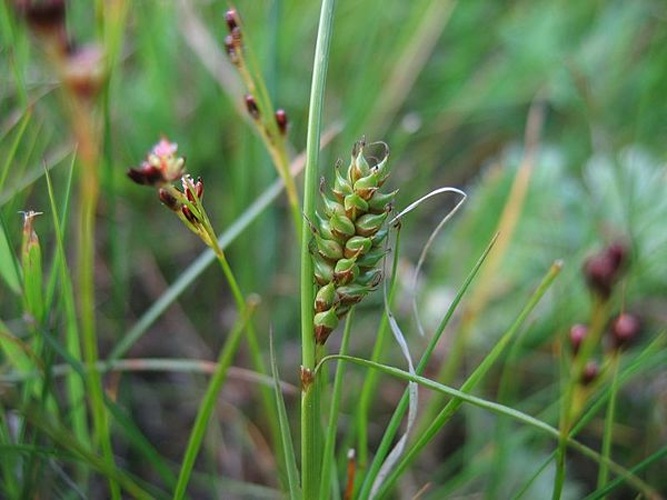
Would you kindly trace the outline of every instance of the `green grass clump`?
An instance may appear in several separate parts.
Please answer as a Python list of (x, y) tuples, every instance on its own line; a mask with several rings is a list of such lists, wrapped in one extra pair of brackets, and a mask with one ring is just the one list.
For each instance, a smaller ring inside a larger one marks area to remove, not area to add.
[[(240, 2), (230, 9), (218, 3), (9, 0), (0, 4), (0, 498), (450, 498), (661, 498), (667, 495), (664, 388), (667, 357), (665, 319), (667, 270), (664, 90), (667, 86), (667, 13), (662, 1), (585, 2), (565, 8), (552, 0), (491, 2), (349, 0)], [(353, 146), (349, 166), (334, 162)], [(457, 192), (459, 201), (434, 196)]]

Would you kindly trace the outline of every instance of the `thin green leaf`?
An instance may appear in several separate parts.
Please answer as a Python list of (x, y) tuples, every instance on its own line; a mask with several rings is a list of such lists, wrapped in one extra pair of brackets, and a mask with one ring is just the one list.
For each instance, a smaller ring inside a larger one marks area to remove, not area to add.
[(7, 227), (3, 218), (0, 215), (0, 275), (8, 285), (9, 289), (17, 295), (21, 293), (21, 277), (18, 263), (11, 246), (7, 234)]
[(289, 421), (281, 387), (273, 341), (273, 335), (270, 334), (269, 342), (270, 348), (270, 358), (273, 380), (275, 401), (280, 429), (281, 440), (281, 444), (287, 471), (287, 476), (290, 495), (290, 499), (295, 500), (302, 498), (299, 482), (299, 475), (296, 460), (296, 454), (293, 446), (293, 442), (289, 425)]
[[(419, 375), (414, 375), (395, 367), (348, 355), (336, 354), (325, 356), (317, 366), (316, 372), (326, 363), (337, 360), (342, 360), (377, 370), (383, 373), (405, 381), (415, 382), (426, 388), (451, 397), (459, 406), (465, 402), (503, 416), (509, 417), (517, 421), (540, 430), (556, 440), (560, 440), (560, 431), (539, 419), (510, 407), (474, 396), (462, 390), (458, 390)], [(630, 471), (619, 465), (592, 449), (569, 437), (566, 445), (599, 463), (604, 461), (610, 469), (638, 491), (651, 497), (657, 495), (652, 487), (644, 482)], [(379, 498), (383, 496), (388, 483), (385, 483), (385, 487), (378, 494)]]
[[(423, 373), (440, 339), (458, 306), (475, 278), (497, 240), (497, 234), (489, 243), (462, 285), (436, 330), (425, 350), (415, 371), (419, 376)], [(393, 441), (409, 402), (407, 391), (404, 393), (395, 410), (379, 445), (374, 458), (364, 480), (360, 494), (361, 499), (369, 495), (371, 486)], [(373, 375), (369, 374), (368, 379)]]
[[(494, 347), (473, 372), (461, 387), (461, 391), (468, 392), (472, 390), (486, 374), (491, 367), (500, 357), (534, 308), (560, 272), (563, 264), (559, 261), (554, 263), (540, 284), (509, 329), (503, 335)], [(417, 440), (406, 453), (394, 470), (388, 477), (378, 494), (382, 496), (396, 481), (401, 474), (418, 454), (433, 438), (442, 427), (458, 409), (463, 402), (459, 400), (452, 400), (443, 408), (424, 432), (420, 434)]]

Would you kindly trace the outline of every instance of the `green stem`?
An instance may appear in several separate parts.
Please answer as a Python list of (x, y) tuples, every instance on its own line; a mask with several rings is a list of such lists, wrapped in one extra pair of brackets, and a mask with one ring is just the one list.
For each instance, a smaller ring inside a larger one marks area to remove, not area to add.
[(227, 339), (223, 348), (220, 352), (216, 368), (212, 376), (201, 404), (190, 436), (173, 496), (174, 500), (184, 498), (193, 467), (206, 431), (212, 413), (217, 402), (218, 394), (225, 380), (230, 366), (238, 349), (242, 335), (250, 316), (252, 310), (249, 306), (237, 321)]
[[(324, 449), (322, 471), (322, 480), (320, 486), (320, 493), (318, 498), (331, 498), (331, 480), (334, 475), (335, 449), (337, 430), (340, 402), (342, 397), (343, 385), (344, 364), (341, 362), (337, 364), (332, 395)], [(344, 332), (339, 353), (346, 354), (348, 347), (354, 310), (353, 307), (346, 319)]]
[[(613, 429), (615, 417), (616, 400), (618, 389), (619, 355), (616, 351), (612, 356), (611, 363), (612, 377), (612, 383), (610, 389), (610, 393), (605, 420), (604, 430), (601, 454), (605, 459), (610, 459), (611, 453), (611, 447), (613, 439)], [(604, 460), (600, 465), (599, 469), (597, 487), (599, 490), (605, 487), (608, 481), (608, 467)]]
[(583, 342), (577, 355), (572, 361), (571, 366), (564, 366), (565, 384), (561, 405), (559, 426), (560, 434), (556, 460), (556, 472), (551, 500), (560, 500), (565, 481), (565, 477), (567, 442), (571, 434), (571, 430), (578, 417), (585, 403), (586, 393), (581, 384), (581, 378), (587, 362), (600, 342), (609, 314), (609, 305), (607, 301), (603, 301), (596, 298), (593, 306), (588, 333)]
[[(308, 119), (306, 162), (304, 184), (304, 214), (308, 220), (315, 220), (316, 198), (318, 191), (318, 164), (323, 102), (329, 50), (332, 31), (335, 0), (323, 0), (322, 2), (314, 60)], [(321, 440), (320, 429), (319, 383), (307, 383), (302, 386), (301, 425), (302, 483), (304, 498), (311, 499), (317, 498), (321, 465), (321, 457), (318, 444)], [(302, 378), (315, 368), (316, 357), (313, 324), (313, 303), (314, 299), (313, 266), (309, 250), (311, 236), (308, 224), (301, 224), (301, 275), (300, 279), (301, 301)]]
[[(108, 418), (104, 400), (104, 391), (100, 374), (93, 369), (99, 357), (97, 342), (95, 311), (94, 266), (95, 260), (95, 217), (99, 194), (99, 141), (96, 135), (97, 125), (92, 115), (93, 110), (73, 96), (70, 102), (72, 109), (72, 125), (78, 141), (78, 150), (80, 174), (80, 183), (79, 187), (80, 199), (78, 246), (79, 292), (79, 309), (81, 328), (83, 357), (87, 368), (91, 371), (88, 381), (88, 387), (95, 440), (101, 446), (103, 458), (111, 469), (115, 467)], [(116, 480), (108, 477), (112, 499), (120, 499), (120, 489)]]

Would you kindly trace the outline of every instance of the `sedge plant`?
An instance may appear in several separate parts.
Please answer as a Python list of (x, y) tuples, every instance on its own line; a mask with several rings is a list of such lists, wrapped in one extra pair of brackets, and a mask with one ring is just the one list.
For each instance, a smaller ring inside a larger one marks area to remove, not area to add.
[[(95, 51), (86, 53), (89, 73), (71, 75), (72, 56), (83, 56), (68, 45), (61, 1), (46, 2), (52, 25), (47, 25), (47, 54), (63, 83), (70, 127), (78, 145), (66, 189), (76, 188), (75, 229), (68, 228), (69, 190), (63, 207), (47, 170), (44, 175), (48, 190), (50, 218), (25, 209), (19, 258), (11, 255), (9, 242), (0, 242), (14, 268), (2, 265), (3, 275), (21, 301), (23, 335), (15, 334), (17, 322), (0, 322), (0, 344), (12, 370), (3, 381), (23, 383), (21, 393), (10, 401), (20, 414), (19, 426), (3, 412), (0, 435), (5, 450), (29, 455), (28, 465), (8, 457), (0, 474), (8, 497), (35, 496), (30, 482), (40, 474), (45, 463), (65, 477), (69, 473), (39, 454), (75, 461), (71, 483), (85, 495), (99, 487), (90, 472), (104, 476), (109, 498), (195, 498), (204, 482), (198, 468), (225, 383), (240, 373), (233, 366), (245, 341), (253, 371), (244, 374), (261, 386), (259, 403), (268, 431), (274, 483), (266, 490), (246, 482), (241, 492), (304, 499), (352, 499), (391, 498), (404, 493), (403, 477), (415, 470), (420, 482), (419, 459), (468, 405), (546, 437), (553, 452), (515, 492), (519, 498), (548, 466), (556, 469), (551, 496), (560, 499), (567, 486), (567, 454), (571, 449), (599, 465), (595, 495), (603, 496), (622, 484), (647, 497), (659, 499), (659, 492), (640, 474), (665, 456), (664, 447), (627, 469), (614, 460), (614, 428), (622, 389), (643, 364), (661, 360), (664, 335), (627, 363), (621, 354), (641, 330), (639, 321), (611, 298), (625, 255), (622, 247), (614, 246), (583, 268), (593, 293), (589, 325), (569, 331), (573, 354), (563, 353), (559, 419), (552, 412), (539, 416), (479, 395), (499, 364), (516, 355), (518, 342), (564, 268), (560, 260), (543, 270), (543, 280), (536, 282), (480, 359), (473, 359), (458, 386), (453, 372), (439, 380), (428, 374), (447, 332), (454, 328), (457, 310), (490, 258), (492, 273), (501, 272), (500, 256), (508, 252), (507, 235), (494, 236), (469, 271), (450, 304), (440, 312), (435, 327), (424, 327), (416, 315), (422, 339), (405, 333), (401, 316), (393, 312), (402, 295), (400, 242), (404, 214), (436, 192), (463, 192), (450, 188), (435, 190), (396, 215), (398, 190), (391, 188), (389, 145), (363, 139), (353, 143), (349, 160), (327, 167), (319, 160), (324, 134), (325, 89), (334, 29), (335, 0), (322, 0), (314, 56), (306, 135), (305, 166), (301, 201), (289, 152), (287, 112), (275, 109), (253, 53), (252, 41), (236, 7), (224, 13), (226, 33), (220, 43), (245, 90), (236, 104), (261, 141), (280, 177), (219, 237), (204, 205), (204, 180), (190, 174), (176, 144), (163, 136), (139, 165), (126, 172), (132, 181), (153, 190), (158, 199), (207, 249), (117, 342), (106, 359), (100, 354), (95, 279), (97, 217), (101, 200), (110, 201), (112, 215), (116, 198), (102, 198), (113, 186), (111, 173), (97, 167), (110, 164), (111, 64), (118, 56), (124, 2), (106, 8), (98, 1), (98, 19), (116, 19), (115, 27), (101, 23), (108, 67), (98, 62)], [(300, 383), (298, 412), (287, 398), (292, 396), (281, 379), (273, 326), (259, 326), (258, 313), (265, 306), (256, 295), (242, 291), (226, 247), (247, 227), (270, 208), (284, 190), (299, 243), (300, 367), (292, 366)], [(213, 363), (172, 359), (124, 359), (138, 339), (210, 262), (217, 262), (229, 288), (234, 316)], [(135, 370), (206, 373), (210, 376), (177, 460), (165, 460), (120, 405), (115, 376)], [(402, 63), (413, 69), (426, 63), (421, 48), (432, 46), (454, 7), (448, 2), (415, 16), (415, 23), (425, 30), (403, 54)], [(122, 467), (114, 432), (133, 442), (133, 449), (155, 469), (162, 483), (154, 485)], [(375, 426), (373, 408), (381, 381), (389, 378), (407, 385), (384, 426)], [(395, 112), (417, 74), (402, 75), (398, 66), (390, 92), (380, 100), (381, 118)], [(36, 226), (40, 220), (52, 220), (56, 247), (50, 276), (45, 272), (42, 245)], [(600, 450), (577, 441), (578, 432), (606, 406)], [(382, 295), (383, 308), (377, 329), (365, 327), (357, 308)], [(590, 365), (611, 322), (612, 341), (600, 371)], [(44, 31), (44, 11), (30, 10), (30, 2), (19, 2), (21, 14)], [(417, 421), (419, 387), (435, 393), (422, 421)], [(65, 246), (68, 229), (78, 234), (75, 266), (70, 265)], [(387, 355), (390, 336), (397, 340), (405, 369)], [(456, 374), (468, 347), (468, 338), (454, 349), (462, 358), (446, 361)], [(62, 316), (50, 316), (57, 286), (62, 289)], [(356, 341), (360, 334), (370, 337), (371, 351), (358, 353)], [(517, 218), (526, 190), (508, 202)], [(347, 381), (364, 373), (359, 395)], [(65, 339), (57, 338), (54, 318), (64, 323)], [(60, 377), (65, 377), (65, 404), (56, 389)], [(352, 398), (356, 398), (351, 419), (345, 414)], [(29, 116), (18, 125), (20, 139)], [(70, 278), (69, 267), (76, 267), (77, 279)], [(487, 490), (491, 495), (500, 490), (492, 483)], [(410, 353), (422, 349), (414, 364)], [(207, 192), (218, 188), (207, 182)]]

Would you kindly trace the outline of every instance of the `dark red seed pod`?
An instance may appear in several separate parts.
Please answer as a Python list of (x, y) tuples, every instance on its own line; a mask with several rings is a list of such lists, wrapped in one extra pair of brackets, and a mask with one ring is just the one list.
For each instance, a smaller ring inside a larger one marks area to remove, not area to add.
[(65, 27), (66, 5), (65, 0), (47, 0), (39, 2), (32, 0), (18, 0), (15, 4), (17, 10), (26, 20), (29, 26), (37, 32), (44, 33), (59, 31)]
[(231, 32), (236, 28), (238, 27), (238, 17), (237, 13), (235, 9), (229, 9), (225, 14), (225, 20), (227, 24), (229, 31)]
[(162, 188), (158, 190), (158, 195), (161, 202), (171, 210), (175, 211), (179, 209), (179, 204), (177, 198), (167, 189)]
[(195, 184), (195, 193), (198, 199), (202, 200), (204, 190), (204, 186), (201, 177), (198, 177), (198, 178)]
[(605, 251), (605, 255), (609, 258), (610, 262), (614, 265), (617, 273), (620, 272), (626, 263), (628, 254), (628, 249), (623, 243), (617, 242), (609, 245)]
[(193, 224), (197, 224), (199, 221), (195, 215), (192, 212), (186, 205), (181, 206), (181, 210), (186, 219)]
[(582, 344), (588, 332), (588, 326), (581, 324), (574, 324), (570, 329), (569, 334), (569, 338), (572, 350), (575, 357), (579, 351)]
[(244, 97), (247, 110), (251, 117), (257, 121), (260, 117), (260, 111), (258, 107), (255, 98), (250, 94), (248, 94)]
[(599, 367), (598, 363), (594, 360), (589, 360), (586, 364), (582, 373), (580, 381), (582, 385), (588, 385), (595, 381), (599, 374)]
[(154, 186), (164, 181), (162, 171), (158, 168), (145, 164), (139, 169), (129, 169), (127, 172), (128, 177), (136, 183), (142, 185)]
[(586, 282), (590, 289), (606, 300), (611, 294), (613, 287), (617, 280), (616, 267), (611, 259), (606, 255), (597, 255), (590, 258), (584, 263), (583, 272)]
[(275, 114), (276, 123), (279, 130), (282, 135), (285, 135), (287, 132), (288, 124), (288, 120), (286, 112), (282, 109), (278, 109)]
[(613, 320), (610, 327), (610, 333), (612, 341), (612, 347), (615, 349), (621, 349), (627, 347), (633, 343), (641, 333), (642, 327), (641, 321), (636, 315), (629, 313), (622, 313)]

